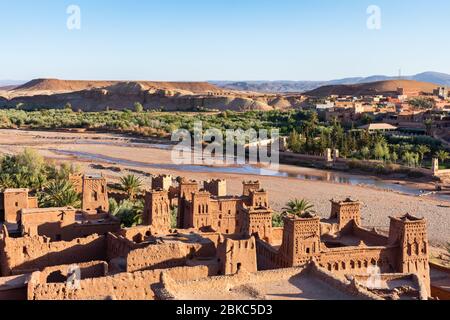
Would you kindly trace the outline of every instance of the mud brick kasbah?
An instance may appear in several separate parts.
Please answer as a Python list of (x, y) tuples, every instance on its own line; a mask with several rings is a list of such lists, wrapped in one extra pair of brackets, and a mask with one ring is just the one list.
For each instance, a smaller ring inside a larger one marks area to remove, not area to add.
[[(118, 220), (109, 213), (107, 182), (103, 176), (77, 175), (69, 178), (82, 196), (82, 208), (38, 208), (37, 200), (29, 195), (28, 189), (6, 190), (1, 194), (2, 228), (0, 243), (0, 299), (21, 300), (110, 299), (114, 300), (191, 299), (283, 299), (283, 293), (291, 299), (324, 299), (337, 298), (360, 299), (427, 299), (431, 297), (427, 221), (407, 214), (391, 217), (389, 234), (362, 226), (361, 203), (351, 199), (332, 200), (330, 218), (324, 219), (313, 213), (307, 212), (298, 216), (285, 215), (283, 228), (273, 228), (273, 211), (270, 207), (269, 194), (257, 181), (244, 181), (241, 196), (228, 196), (226, 180), (212, 180), (201, 183), (185, 179), (174, 179), (170, 176), (156, 176), (146, 194), (142, 225), (122, 230)], [(372, 276), (380, 283), (370, 286)], [(79, 278), (74, 280), (74, 270), (79, 271)], [(176, 208), (176, 229), (172, 216)]]

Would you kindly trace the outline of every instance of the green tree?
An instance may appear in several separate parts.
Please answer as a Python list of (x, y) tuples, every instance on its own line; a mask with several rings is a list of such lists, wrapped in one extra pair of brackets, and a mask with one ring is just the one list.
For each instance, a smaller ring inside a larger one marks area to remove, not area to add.
[(290, 150), (296, 153), (300, 153), (302, 148), (302, 142), (301, 135), (297, 133), (295, 129), (291, 132), (288, 142)]
[(178, 226), (178, 206), (177, 208), (176, 206), (171, 209), (171, 227), (172, 229), (176, 229)]
[(57, 181), (52, 181), (47, 185), (43, 191), (40, 196), (40, 205), (43, 207), (68, 207), (68, 206), (77, 208), (80, 207), (81, 203), (80, 195), (76, 191), (71, 183), (67, 181), (59, 180), (55, 180)]
[(361, 150), (361, 155), (365, 161), (366, 160), (370, 157), (370, 149), (366, 146), (367, 147), (363, 147)]
[(386, 153), (385, 154), (385, 149), (382, 143), (376, 143), (375, 145), (374, 152), (374, 156), (377, 160), (381, 160), (385, 157)]
[(397, 163), (398, 159), (399, 159), (398, 155), (395, 151), (393, 152), (392, 152), (391, 156), (391, 160), (395, 163)]
[(64, 107), (65, 110), (68, 111), (73, 111), (73, 109), (71, 103), (68, 102)]
[(283, 208), (284, 212), (285, 215), (289, 214), (290, 215), (294, 215), (300, 217), (302, 217), (306, 212), (313, 213), (314, 205), (312, 204), (308, 201), (304, 199), (293, 199), (295, 200), (290, 200), (285, 208)]
[(284, 226), (283, 216), (285, 215), (278, 213), (274, 213), (272, 217), (272, 226), (276, 228), (280, 228)]
[(138, 201), (124, 200), (119, 203), (114, 199), (109, 200), (110, 209), (110, 213), (118, 218), (121, 222), (121, 226), (124, 228), (128, 228), (136, 226), (142, 224), (142, 216), (144, 204), (143, 201)]
[(417, 147), (417, 152), (419, 155), (419, 161), (422, 166), (423, 162), (425, 155), (432, 151), (431, 150), (428, 146), (424, 145), (420, 145), (418, 146)]
[(447, 159), (448, 160), (450, 156), (450, 154), (449, 153), (443, 150), (438, 150), (440, 151), (436, 152), (435, 157), (438, 158), (441, 163), (445, 163)]
[(144, 110), (144, 108), (142, 104), (138, 102), (137, 101), (134, 105), (135, 112), (140, 113), (142, 113)]
[(130, 174), (121, 178), (121, 184), (122, 190), (126, 192), (130, 200), (134, 200), (136, 196), (137, 193), (139, 193), (141, 188), (143, 184), (141, 179), (134, 175)]

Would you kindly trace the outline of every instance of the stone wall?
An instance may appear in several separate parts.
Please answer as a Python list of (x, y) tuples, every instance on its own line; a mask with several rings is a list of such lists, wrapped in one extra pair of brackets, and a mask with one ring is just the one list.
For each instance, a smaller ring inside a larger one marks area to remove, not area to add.
[(87, 279), (80, 281), (80, 288), (74, 290), (67, 288), (66, 284), (60, 283), (41, 283), (39, 272), (33, 274), (28, 286), (28, 299), (31, 300), (152, 300), (156, 298), (152, 288), (160, 282), (162, 271), (167, 272), (173, 279), (185, 281), (201, 279), (210, 276), (214, 275), (207, 266), (198, 266), (196, 267), (181, 267), (168, 270), (157, 270), (129, 273), (123, 273), (116, 275), (107, 277)]

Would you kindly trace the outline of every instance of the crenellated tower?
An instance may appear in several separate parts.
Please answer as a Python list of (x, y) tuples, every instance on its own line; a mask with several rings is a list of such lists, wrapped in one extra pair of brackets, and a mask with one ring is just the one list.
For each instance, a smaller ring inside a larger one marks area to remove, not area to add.
[(397, 266), (397, 272), (410, 274), (411, 273), (417, 274), (424, 282), (427, 287), (428, 292), (431, 296), (430, 281), (429, 254), (429, 246), (427, 232), (427, 223), (425, 219), (416, 218), (408, 214), (400, 217), (391, 217), (389, 240), (389, 245), (393, 246), (398, 245), (399, 247)]
[(171, 228), (171, 216), (170, 201), (169, 196), (167, 191), (160, 189), (158, 190), (153, 190), (146, 193), (145, 200), (144, 212), (143, 217), (143, 224), (146, 225), (152, 226), (152, 230), (157, 233), (167, 234)]

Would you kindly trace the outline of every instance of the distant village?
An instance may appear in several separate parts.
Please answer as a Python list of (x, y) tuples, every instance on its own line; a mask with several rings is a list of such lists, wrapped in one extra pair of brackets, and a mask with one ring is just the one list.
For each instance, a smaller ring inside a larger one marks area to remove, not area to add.
[(311, 99), (310, 103), (312, 108), (324, 116), (327, 121), (335, 119), (343, 123), (350, 123), (364, 121), (368, 123), (359, 128), (374, 131), (395, 132), (396, 134), (411, 135), (422, 135), (433, 132), (439, 137), (449, 142), (450, 140), (450, 89), (445, 87), (437, 87), (432, 93), (428, 93), (416, 91), (407, 91), (402, 88), (398, 88), (397, 92), (393, 92), (388, 95), (382, 95), (376, 94), (368, 96), (358, 96), (360, 97), (332, 95), (324, 99)]

